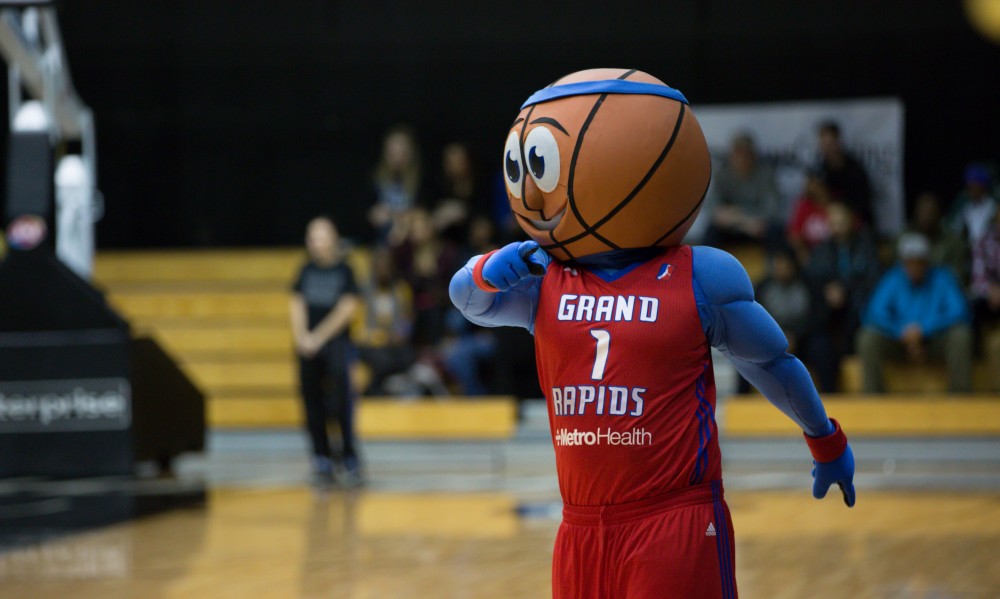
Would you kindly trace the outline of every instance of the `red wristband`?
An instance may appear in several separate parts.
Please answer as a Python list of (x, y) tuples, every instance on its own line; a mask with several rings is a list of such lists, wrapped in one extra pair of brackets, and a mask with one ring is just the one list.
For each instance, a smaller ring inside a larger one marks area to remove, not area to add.
[(480, 290), (493, 293), (498, 292), (496, 288), (490, 284), (483, 278), (482, 271), (485, 264), (488, 259), (499, 250), (494, 250), (484, 255), (478, 260), (473, 269), (473, 281)]
[(830, 419), (835, 428), (834, 432), (821, 437), (814, 437), (804, 434), (805, 439), (814, 459), (820, 463), (826, 463), (834, 461), (840, 457), (844, 452), (849, 442), (838, 421)]

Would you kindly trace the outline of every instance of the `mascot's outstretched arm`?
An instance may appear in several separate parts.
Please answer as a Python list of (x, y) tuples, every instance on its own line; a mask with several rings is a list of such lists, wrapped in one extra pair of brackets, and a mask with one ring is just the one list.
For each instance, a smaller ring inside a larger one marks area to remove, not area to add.
[(535, 241), (512, 243), (499, 250), (473, 258), (453, 276), (449, 288), (449, 294), (452, 302), (468, 320), (476, 324), (489, 327), (508, 326), (521, 327), (533, 332), (541, 278), (552, 259), (549, 255), (539, 249)]
[(751, 282), (741, 264), (726, 252), (710, 247), (694, 247), (693, 252), (694, 293), (703, 328), (710, 343), (729, 357), (740, 374), (764, 394), (767, 399), (802, 428), (816, 463), (814, 491), (815, 497), (824, 497), (830, 484), (837, 483), (843, 492), (845, 503), (851, 507), (855, 502), (853, 453), (837, 421), (829, 419), (807, 370), (797, 358), (787, 352), (787, 342), (780, 328), (767, 311), (754, 300)]

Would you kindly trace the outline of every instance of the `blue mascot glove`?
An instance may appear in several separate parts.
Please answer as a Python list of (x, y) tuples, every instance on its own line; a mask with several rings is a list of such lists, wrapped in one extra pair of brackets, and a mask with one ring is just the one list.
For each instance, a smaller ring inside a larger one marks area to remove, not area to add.
[(834, 433), (821, 437), (812, 437), (805, 435), (806, 440), (814, 459), (814, 467), (812, 474), (814, 478), (813, 491), (814, 498), (821, 499), (825, 497), (831, 485), (837, 483), (842, 493), (845, 504), (849, 507), (853, 507), (856, 499), (853, 481), (855, 470), (855, 464), (852, 451), (845, 435), (839, 423), (835, 419), (830, 419), (835, 428)]
[(545, 264), (537, 254), (539, 247), (537, 243), (533, 241), (511, 243), (500, 249), (482, 256), (477, 262), (473, 270), (473, 278), (476, 284), (480, 289), (488, 291), (506, 291), (517, 284), (523, 279), (533, 276), (543, 276), (545, 272)]

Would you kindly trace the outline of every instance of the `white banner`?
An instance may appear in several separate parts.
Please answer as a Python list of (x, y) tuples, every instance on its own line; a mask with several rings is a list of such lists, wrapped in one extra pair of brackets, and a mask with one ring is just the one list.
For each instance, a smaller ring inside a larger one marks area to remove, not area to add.
[(862, 162), (871, 180), (874, 211), (878, 232), (889, 235), (898, 233), (904, 224), (903, 166), (904, 106), (899, 98), (866, 99), (696, 106), (695, 112), (707, 139), (716, 167), (727, 155), (732, 138), (739, 133), (748, 133), (753, 136), (762, 158), (774, 167), (778, 186), (787, 209), (802, 192), (804, 184), (804, 170), (818, 163), (817, 128), (824, 121), (835, 121), (840, 127), (842, 140), (847, 149)]

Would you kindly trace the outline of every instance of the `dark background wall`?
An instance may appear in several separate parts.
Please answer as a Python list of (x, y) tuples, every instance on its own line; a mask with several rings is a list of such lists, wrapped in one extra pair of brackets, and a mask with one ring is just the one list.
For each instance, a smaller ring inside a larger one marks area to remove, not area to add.
[(973, 32), (958, 0), (770, 0), (740, 1), (676, 0), (668, 2), (404, 1), (104, 0), (97, 2), (64, 2), (60, 20), (77, 89), (95, 112), (98, 126), (100, 186), (106, 196), (107, 214), (98, 229), (100, 246), (233, 245), (298, 243), (305, 220), (315, 212), (333, 212), (348, 235), (363, 237), (367, 229), (362, 216), (371, 199), (368, 180), (386, 127), (407, 120), (418, 129), (428, 175), (438, 172), (440, 147), (451, 140), (469, 140), (489, 167), (498, 162), (506, 128), (524, 97), (564, 73), (593, 66), (624, 66), (647, 70), (683, 90), (694, 105), (727, 102), (899, 95), (906, 104), (906, 186), (908, 197), (927, 187), (950, 198), (960, 186), (962, 167), (970, 159), (997, 159), (1000, 141), (1000, 48)]

